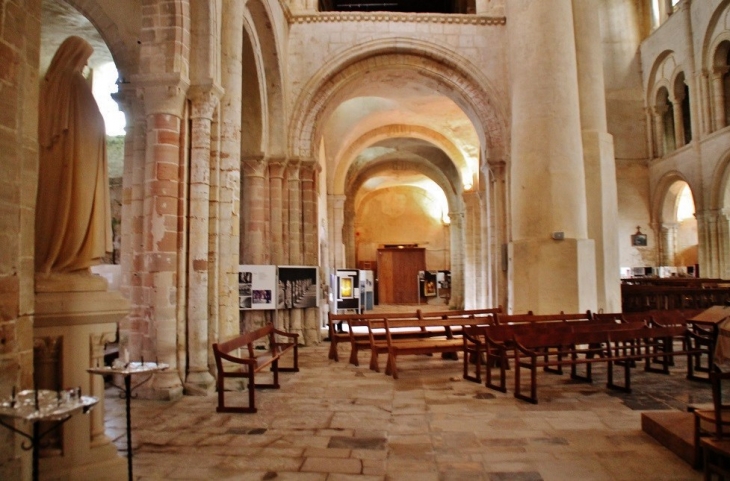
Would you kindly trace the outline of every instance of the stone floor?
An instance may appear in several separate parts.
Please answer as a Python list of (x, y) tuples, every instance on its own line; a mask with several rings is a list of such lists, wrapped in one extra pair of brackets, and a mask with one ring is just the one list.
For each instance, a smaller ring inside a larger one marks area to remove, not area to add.
[[(132, 404), (135, 479), (295, 480), (330, 481), (361, 480), (488, 480), (492, 481), (633, 480), (700, 480), (702, 475), (640, 430), (640, 417), (642, 410), (668, 409), (685, 410), (689, 403), (706, 403), (711, 399), (708, 385), (685, 380), (681, 365), (670, 376), (634, 371), (632, 394), (618, 394), (605, 389), (605, 372), (598, 368), (593, 385), (571, 382), (568, 377), (541, 373), (538, 406), (514, 399), (511, 390), (505, 395), (461, 378), (462, 363), (425, 356), (406, 356), (399, 359), (400, 380), (370, 371), (366, 364), (359, 367), (327, 360), (328, 343), (300, 349), (300, 372), (281, 374), (282, 389), (257, 391), (258, 414), (217, 414), (215, 396), (185, 397), (175, 403), (135, 399)], [(112, 387), (106, 395), (107, 431), (122, 453), (126, 453), (124, 404)], [(228, 393), (229, 399), (245, 402), (246, 393)], [(348, 346), (342, 346), (341, 359), (348, 359)]]

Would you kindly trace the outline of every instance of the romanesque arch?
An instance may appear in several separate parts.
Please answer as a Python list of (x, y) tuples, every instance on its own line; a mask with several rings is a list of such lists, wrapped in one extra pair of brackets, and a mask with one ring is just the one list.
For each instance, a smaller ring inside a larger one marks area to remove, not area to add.
[(333, 59), (321, 68), (304, 87), (295, 105), (289, 131), (290, 156), (313, 159), (316, 147), (318, 121), (326, 116), (326, 110), (332, 108), (331, 100), (367, 70), (394, 68), (401, 69), (411, 69), (442, 86), (442, 92), (451, 98), (466, 114), (475, 126), (481, 142), (487, 146), (490, 158), (501, 159), (505, 158), (508, 142), (505, 109), (499, 102), (497, 93), (490, 83), (468, 60), (458, 57), (444, 48), (422, 41), (388, 38), (365, 43), (347, 51)]
[[(139, 54), (138, 44), (122, 37), (120, 30), (117, 26), (121, 20), (139, 18), (139, 14), (125, 14), (124, 18), (111, 18), (98, 4), (81, 0), (63, 0), (69, 5), (73, 7), (88, 19), (97, 30), (107, 45), (113, 58), (122, 81), (128, 81), (133, 74), (137, 73)], [(127, 9), (132, 6), (124, 4)]]
[[(246, 124), (260, 134), (260, 139), (251, 138), (257, 145), (244, 146), (244, 151), (258, 151), (274, 157), (282, 157), (285, 153), (285, 120), (281, 69), (279, 51), (281, 40), (272, 29), (272, 17), (274, 13), (270, 11), (268, 3), (257, 0), (251, 0), (246, 3), (246, 14), (244, 18), (244, 25), (253, 53), (257, 72), (250, 74), (256, 76), (256, 88), (252, 89), (251, 95), (258, 95), (258, 101), (260, 105), (260, 118), (249, 121), (244, 116), (242, 134), (246, 134)], [(248, 91), (244, 87), (244, 94)], [(252, 124), (259, 121), (259, 125)]]
[(450, 139), (430, 128), (422, 126), (398, 124), (400, 125), (386, 125), (370, 130), (348, 145), (345, 151), (340, 155), (334, 171), (328, 178), (328, 191), (338, 195), (343, 195), (346, 191), (346, 184), (345, 180), (359, 152), (381, 140), (397, 137), (405, 137), (423, 140), (436, 146), (450, 158), (457, 172), (456, 176), (452, 176), (448, 179), (455, 185), (460, 185), (458, 173), (467, 171), (468, 167), (463, 155)]

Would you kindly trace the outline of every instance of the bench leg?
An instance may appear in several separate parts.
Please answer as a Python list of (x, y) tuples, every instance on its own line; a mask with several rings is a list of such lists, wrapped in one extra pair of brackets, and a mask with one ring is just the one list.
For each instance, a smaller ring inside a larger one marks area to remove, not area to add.
[(359, 366), (358, 355), (359, 350), (356, 346), (352, 346), (350, 356), (349, 363), (355, 366)]
[(385, 375), (391, 375), (394, 379), (398, 379), (397, 367), (396, 366), (396, 354), (393, 352), (388, 353), (388, 358), (386, 366)]
[(379, 372), (378, 359), (377, 361), (378, 356), (377, 349), (373, 348), (372, 350), (371, 348), (371, 357), (370, 364), (369, 368), (375, 372)]
[[(464, 379), (477, 383), (481, 383), (481, 350), (476, 346), (473, 351), (467, 350), (464, 351), (463, 362), (463, 375)], [(473, 377), (469, 372), (469, 364), (473, 362), (475, 365), (475, 374)]]
[[(516, 354), (514, 362), (515, 378), (514, 397), (534, 404), (538, 404), (537, 395), (537, 382), (536, 378), (537, 374), (536, 363), (536, 358), (530, 358), (530, 364), (523, 364), (518, 356)], [(530, 370), (530, 397), (521, 393), (521, 376), (520, 372), (523, 367)]]
[[(499, 354), (495, 355), (494, 351), (487, 350), (486, 354), (487, 358), (485, 367), (486, 373), (486, 387), (501, 392), (506, 393), (506, 367), (507, 363), (506, 352), (504, 349), (499, 349)], [(499, 364), (500, 374), (499, 384), (497, 385), (492, 382), (492, 368), (494, 363), (494, 359), (497, 359), (497, 363)]]

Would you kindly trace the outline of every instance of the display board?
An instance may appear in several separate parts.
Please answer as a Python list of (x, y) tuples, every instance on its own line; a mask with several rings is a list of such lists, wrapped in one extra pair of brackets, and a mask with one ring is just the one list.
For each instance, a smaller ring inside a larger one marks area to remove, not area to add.
[(351, 270), (337, 269), (335, 278), (336, 284), (333, 286), (335, 293), (335, 304), (337, 312), (348, 310), (355, 310), (360, 313), (360, 282), (358, 270)]
[(268, 310), (276, 308), (274, 300), (276, 297), (276, 266), (270, 265), (239, 265), (238, 277), (239, 283), (239, 310)]
[(285, 309), (317, 307), (319, 304), (319, 298), (318, 267), (308, 266), (278, 266), (278, 308)]
[(423, 297), (436, 297), (438, 293), (437, 280), (437, 271), (419, 271), (419, 285), (420, 295)]

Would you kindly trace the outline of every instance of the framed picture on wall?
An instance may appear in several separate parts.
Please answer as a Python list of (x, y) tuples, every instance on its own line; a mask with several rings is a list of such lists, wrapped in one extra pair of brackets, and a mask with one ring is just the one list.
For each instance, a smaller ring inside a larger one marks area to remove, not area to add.
[(647, 235), (642, 233), (641, 232), (639, 227), (637, 225), (637, 229), (636, 233), (631, 236), (632, 244), (632, 246), (647, 246)]

